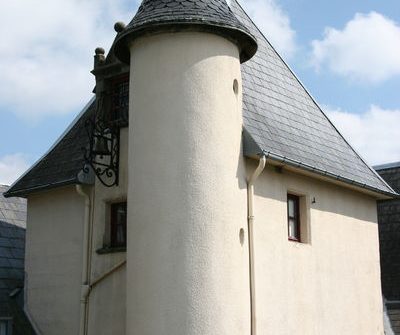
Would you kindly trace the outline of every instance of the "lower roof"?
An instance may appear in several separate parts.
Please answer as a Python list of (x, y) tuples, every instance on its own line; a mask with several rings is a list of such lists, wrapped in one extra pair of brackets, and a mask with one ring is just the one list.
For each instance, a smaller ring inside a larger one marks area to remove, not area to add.
[(395, 162), (389, 163), (373, 166), (373, 168), (377, 171), (389, 169), (393, 169), (400, 168), (400, 160), (399, 162)]

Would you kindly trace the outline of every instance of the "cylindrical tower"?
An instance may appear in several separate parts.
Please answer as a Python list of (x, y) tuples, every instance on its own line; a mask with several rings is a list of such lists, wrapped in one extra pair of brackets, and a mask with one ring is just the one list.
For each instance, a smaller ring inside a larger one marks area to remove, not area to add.
[(134, 19), (117, 38), (115, 51), (119, 58), (130, 63), (130, 95), (127, 278), (127, 335), (224, 335), (241, 335), (250, 333), (250, 317), (247, 242), (241, 239), (241, 229), (246, 229), (247, 212), (245, 170), (241, 153), (242, 107), (240, 62), (249, 59), (255, 52), (257, 47), (254, 39), (236, 19), (224, 0), (207, 1), (145, 0)]

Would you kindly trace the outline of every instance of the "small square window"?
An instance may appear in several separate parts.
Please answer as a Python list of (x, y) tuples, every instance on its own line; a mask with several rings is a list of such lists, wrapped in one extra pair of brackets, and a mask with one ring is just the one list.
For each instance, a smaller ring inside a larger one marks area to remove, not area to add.
[(111, 211), (110, 212), (111, 216), (110, 221), (111, 230), (110, 233), (110, 246), (113, 248), (126, 247), (127, 239), (126, 237), (127, 233), (127, 202), (121, 202), (119, 203), (115, 203), (110, 206)]
[(300, 210), (300, 197), (292, 194), (287, 194), (287, 206), (288, 228), (288, 239), (294, 241), (301, 242), (301, 233)]

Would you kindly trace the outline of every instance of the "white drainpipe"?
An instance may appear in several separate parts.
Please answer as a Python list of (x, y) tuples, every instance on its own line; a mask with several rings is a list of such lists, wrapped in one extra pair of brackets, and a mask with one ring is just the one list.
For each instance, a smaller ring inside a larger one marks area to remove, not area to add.
[(91, 207), (90, 202), (90, 197), (83, 189), (82, 185), (76, 185), (76, 189), (77, 193), (85, 198), (84, 230), (83, 233), (83, 249), (82, 272), (81, 300), (79, 335), (88, 335), (88, 313), (89, 297), (93, 288), (106, 278), (121, 268), (126, 264), (126, 260), (121, 261), (98, 278), (91, 282), (90, 277), (91, 266), (92, 238), (92, 228), (90, 222), (90, 211)]
[(254, 255), (254, 239), (253, 235), (254, 217), (254, 184), (259, 175), (261, 174), (264, 169), (266, 165), (266, 156), (260, 157), (258, 166), (248, 180), (247, 190), (248, 202), (248, 230), (249, 252), (249, 266), (250, 288), (251, 329), (251, 335), (256, 335), (256, 307), (255, 284), (255, 278)]
[(84, 191), (82, 185), (76, 185), (76, 190), (78, 194), (85, 198), (84, 228), (83, 233), (83, 248), (82, 271), (81, 301), (80, 316), (80, 322), (79, 335), (86, 335), (86, 325), (87, 305), (88, 297), (90, 289), (89, 282), (89, 263), (90, 251), (89, 249), (91, 229), (90, 228), (90, 198), (88, 194)]

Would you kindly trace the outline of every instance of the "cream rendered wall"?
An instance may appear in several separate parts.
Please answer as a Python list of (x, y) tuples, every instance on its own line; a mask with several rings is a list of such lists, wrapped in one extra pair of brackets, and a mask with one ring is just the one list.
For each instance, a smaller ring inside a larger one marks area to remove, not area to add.
[[(131, 45), (131, 69), (129, 159), (127, 283), (127, 335), (139, 334), (144, 335), (166, 334), (171, 335), (239, 335), (248, 334), (250, 328), (249, 313), (248, 251), (240, 241), (240, 229), (246, 227), (247, 214), (245, 172), (241, 151), (242, 116), (241, 111), (241, 77), (238, 47), (222, 37), (204, 33), (175, 33), (155, 35), (138, 39)], [(235, 78), (238, 82), (239, 91), (236, 95), (232, 88)]]
[[(259, 334), (287, 335), (291, 334), (324, 335), (370, 335), (383, 334), (382, 315), (382, 301), (380, 283), (379, 248), (376, 206), (376, 200), (369, 196), (328, 183), (286, 171), (279, 173), (269, 166), (255, 184), (255, 257), (257, 312), (257, 328)], [(309, 229), (311, 240), (309, 244), (290, 242), (287, 238), (287, 212), (286, 197), (288, 191), (306, 195), (306, 200), (309, 207)], [(249, 173), (256, 168), (254, 161), (248, 161)], [(316, 203), (310, 203), (314, 196)]]
[[(92, 207), (93, 243), (91, 279), (95, 279), (128, 256), (128, 272), (124, 267), (107, 278), (92, 291), (89, 301), (89, 334), (140, 335), (168, 334), (181, 335), (250, 334), (247, 223), (246, 176), (256, 168), (254, 160), (243, 160), (240, 147), (242, 126), (241, 103), (241, 75), (237, 47), (221, 37), (200, 33), (182, 33), (171, 35), (160, 35), (137, 40), (132, 47), (132, 73), (135, 83), (131, 91), (130, 128), (121, 130), (120, 182), (118, 187), (106, 188), (97, 181), (91, 191)], [(382, 334), (382, 307), (380, 287), (378, 237), (375, 201), (372, 197), (325, 182), (285, 171), (281, 174), (268, 167), (255, 184), (255, 258), (258, 334), (357, 335)], [(30, 196), (28, 200), (28, 214), (26, 268), (27, 272), (27, 308), (43, 335), (77, 334), (79, 321), (84, 200), (72, 186)], [(95, 251), (103, 246), (108, 203), (126, 199), (128, 194), (128, 252), (100, 255)], [(309, 245), (287, 241), (286, 195), (288, 190), (307, 195), (310, 237)], [(233, 93), (233, 82), (236, 78), (239, 84), (239, 94)], [(240, 229), (244, 229), (244, 239), (240, 237)], [(317, 203), (310, 204), (314, 196)]]
[(82, 254), (82, 232), (84, 213), (84, 199), (77, 194), (74, 185), (32, 195), (28, 199), (28, 214), (27, 219), (25, 264), (26, 274), (26, 307), (32, 318), (43, 335), (51, 334), (64, 335), (78, 334), (79, 325), (79, 317), (81, 282)]
[[(128, 175), (127, 171), (128, 149), (128, 128), (122, 128), (120, 138), (120, 162), (119, 185), (109, 188), (102, 185), (97, 178), (92, 195), (92, 205), (93, 243), (91, 281), (95, 280), (112, 268), (117, 264), (126, 259), (126, 252), (99, 254), (96, 251), (104, 246), (109, 222), (107, 207), (110, 203), (115, 202), (126, 201), (127, 197)], [(95, 335), (100, 334), (109, 335), (125, 335), (126, 317), (126, 268), (124, 266), (106, 278), (97, 286), (92, 290), (89, 300), (89, 316), (88, 335)]]
[[(26, 241), (26, 279), (27, 309), (43, 335), (64, 335), (78, 334), (79, 325), (82, 263), (82, 241), (84, 222), (84, 198), (78, 194), (74, 185), (32, 195), (28, 199), (28, 217)], [(94, 187), (84, 188), (91, 196), (91, 222), (93, 229), (93, 242), (90, 281), (94, 280), (126, 258), (126, 252), (99, 254), (95, 251), (103, 247), (104, 237), (108, 222), (106, 206), (110, 202), (126, 200), (127, 188), (127, 161), (128, 129), (124, 127), (121, 131), (120, 156), (120, 186), (109, 188), (103, 187), (97, 179)], [(89, 299), (89, 310), (88, 335), (95, 334), (125, 335), (126, 287), (126, 271), (123, 267), (104, 280), (92, 290)]]

